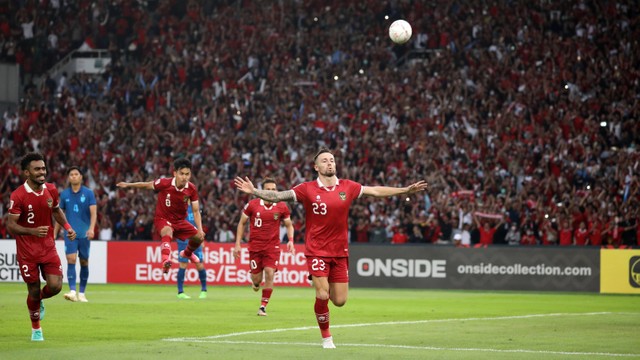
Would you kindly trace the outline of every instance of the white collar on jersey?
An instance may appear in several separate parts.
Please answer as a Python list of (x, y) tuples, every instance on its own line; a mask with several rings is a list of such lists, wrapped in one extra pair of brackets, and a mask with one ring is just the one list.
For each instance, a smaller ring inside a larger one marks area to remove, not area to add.
[(36, 196), (40, 196), (44, 194), (44, 190), (46, 189), (46, 184), (47, 183), (43, 184), (43, 188), (41, 192), (39, 192), (39, 193), (35, 191), (29, 186), (27, 181), (25, 181), (24, 186), (26, 190), (27, 193), (32, 193), (36, 195)]
[(317, 182), (319, 187), (324, 189), (327, 191), (334, 191), (337, 186), (338, 186), (340, 182), (339, 178), (336, 178), (336, 183), (334, 186), (330, 187), (325, 186), (320, 180), (319, 176), (317, 179)]
[(265, 209), (269, 210), (276, 204), (272, 203), (271, 206), (267, 207), (265, 204), (264, 200), (262, 199), (260, 199), (260, 205), (264, 207)]
[(172, 183), (170, 184), (175, 187), (177, 191), (182, 191), (187, 188), (189, 187), (189, 183), (188, 181), (183, 189), (181, 189), (177, 188), (176, 183), (176, 179), (174, 176), (172, 179)]

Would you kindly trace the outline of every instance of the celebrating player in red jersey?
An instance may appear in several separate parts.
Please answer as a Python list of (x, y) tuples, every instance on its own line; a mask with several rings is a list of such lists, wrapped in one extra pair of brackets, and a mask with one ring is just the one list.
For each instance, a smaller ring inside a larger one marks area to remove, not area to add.
[[(293, 254), (295, 250), (293, 240), (294, 232), (289, 209), (285, 203), (274, 203), (259, 199), (253, 199), (245, 206), (238, 224), (236, 234), (236, 243), (233, 253), (235, 258), (239, 258), (241, 253), (241, 243), (244, 233), (246, 223), (250, 220), (249, 253), (251, 272), (252, 287), (254, 291), (258, 291), (264, 275), (265, 285), (262, 291), (261, 305), (257, 315), (267, 317), (266, 308), (272, 294), (274, 275), (278, 268), (278, 262), (281, 254), (280, 249), (280, 231), (279, 226), (281, 221), (286, 225), (288, 240), (287, 247), (289, 252)], [(267, 178), (262, 183), (263, 190), (276, 191), (275, 179)]]
[[(74, 240), (77, 235), (68, 223), (64, 214), (59, 207), (59, 195), (55, 185), (44, 181), (47, 173), (43, 155), (36, 153), (29, 153), (21, 159), (21, 168), (26, 179), (25, 183), (11, 193), (7, 229), (16, 239), (18, 261), (21, 275), (28, 288), (27, 304), (32, 324), (32, 341), (44, 341), (40, 322), (44, 317), (44, 304), (42, 300), (56, 295), (61, 291), (63, 274), (61, 262), (55, 247), (52, 217), (65, 229), (70, 240)], [(41, 289), (40, 273), (41, 273), (47, 284)]]
[(409, 186), (401, 188), (382, 186), (365, 186), (353, 181), (337, 178), (334, 155), (324, 147), (314, 158), (314, 168), (318, 173), (318, 179), (297, 185), (292, 189), (280, 192), (256, 189), (249, 179), (237, 177), (234, 182), (238, 189), (248, 194), (252, 194), (266, 201), (275, 202), (291, 200), (301, 202), (305, 208), (306, 228), (305, 238), (307, 265), (315, 287), (316, 297), (314, 309), (323, 340), (323, 348), (335, 348), (329, 328), (329, 314), (328, 301), (341, 308), (346, 302), (348, 294), (348, 214), (351, 203), (360, 196), (386, 197), (404, 194), (410, 194), (425, 190), (427, 186), (426, 182), (420, 181)]
[[(190, 239), (186, 249), (180, 252), (180, 256), (188, 258), (194, 263), (199, 263), (199, 259), (193, 253), (204, 240), (204, 235), (199, 207), (197, 187), (189, 181), (191, 176), (191, 162), (187, 159), (181, 158), (174, 161), (173, 178), (161, 178), (154, 181), (129, 183), (120, 181), (116, 186), (123, 188), (151, 189), (158, 193), (154, 222), (155, 228), (161, 236), (161, 250), (164, 273), (168, 273), (172, 265), (170, 242), (172, 238)], [(195, 227), (187, 220), (187, 210), (190, 201), (194, 215)]]

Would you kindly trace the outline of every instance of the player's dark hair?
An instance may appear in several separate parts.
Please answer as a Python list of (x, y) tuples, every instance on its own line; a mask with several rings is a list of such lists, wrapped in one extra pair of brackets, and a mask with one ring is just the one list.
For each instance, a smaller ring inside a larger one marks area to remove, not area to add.
[(314, 161), (315, 162), (320, 155), (324, 153), (330, 153), (332, 156), (333, 154), (328, 148), (324, 147), (317, 152), (313, 159)]
[(266, 184), (272, 183), (277, 185), (277, 184), (274, 178), (268, 177), (267, 177), (263, 179), (262, 184), (263, 188)]
[(45, 160), (43, 155), (39, 153), (33, 152), (25, 154), (21, 160), (21, 168), (23, 171), (29, 169), (29, 166), (32, 161), (43, 161)]
[(192, 166), (191, 161), (185, 158), (178, 158), (180, 159), (176, 159), (173, 164), (174, 168), (174, 171), (179, 171), (179, 170), (184, 168), (191, 169)]
[(72, 166), (68, 168), (66, 173), (67, 173), (68, 176), (71, 172), (71, 171), (75, 170), (79, 172), (81, 176), (84, 176), (83, 171), (77, 166)]

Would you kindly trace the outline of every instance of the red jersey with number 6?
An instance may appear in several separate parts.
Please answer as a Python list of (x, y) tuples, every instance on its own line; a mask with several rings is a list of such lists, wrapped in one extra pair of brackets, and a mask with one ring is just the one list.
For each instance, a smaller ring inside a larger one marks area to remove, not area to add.
[(348, 216), (351, 203), (362, 195), (363, 186), (359, 183), (350, 180), (338, 179), (334, 187), (326, 187), (318, 180), (307, 182), (294, 186), (295, 200), (303, 204), (305, 211), (306, 226), (305, 243), (306, 247), (305, 256), (331, 257), (348, 257)]
[(181, 189), (176, 188), (175, 178), (162, 178), (154, 181), (154, 190), (158, 193), (157, 198), (157, 203), (155, 213), (155, 218), (176, 222), (187, 218), (187, 210), (190, 202), (198, 201), (198, 196), (197, 189), (193, 183), (189, 182)]
[(42, 226), (49, 226), (49, 230), (46, 236), (42, 238), (34, 235), (20, 235), (12, 234), (16, 239), (17, 253), (18, 259), (28, 259), (32, 262), (49, 255), (51, 251), (55, 251), (55, 242), (53, 236), (53, 222), (52, 218), (53, 210), (59, 207), (59, 194), (55, 185), (50, 183), (45, 183), (41, 191), (37, 192), (30, 188), (26, 182), (11, 193), (10, 197), (9, 212), (10, 216), (18, 216), (17, 224), (23, 227), (30, 228), (36, 228)]
[(264, 251), (268, 250), (279, 249), (280, 240), (279, 236), (280, 232), (279, 226), (282, 221), (290, 218), (290, 212), (288, 206), (282, 202), (277, 203), (266, 206), (265, 202), (261, 199), (253, 199), (245, 205), (243, 212), (249, 218), (250, 228), (248, 247), (250, 251)]

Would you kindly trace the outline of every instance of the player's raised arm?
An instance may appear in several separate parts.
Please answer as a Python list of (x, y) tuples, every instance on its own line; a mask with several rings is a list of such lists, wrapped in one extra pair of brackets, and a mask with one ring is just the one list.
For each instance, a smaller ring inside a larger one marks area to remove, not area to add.
[(421, 180), (417, 182), (406, 187), (399, 187), (377, 186), (363, 186), (363, 195), (381, 198), (383, 197), (387, 197), (406, 194), (412, 194), (418, 192), (423, 191), (427, 189), (428, 185), (426, 181)]
[(251, 180), (247, 177), (243, 178), (239, 177), (235, 177), (234, 183), (239, 190), (247, 194), (255, 195), (257, 197), (269, 202), (276, 203), (282, 201), (288, 201), (295, 200), (295, 195), (293, 190), (278, 191), (268, 190), (264, 190), (256, 189)]
[(120, 182), (116, 184), (117, 187), (122, 188), (127, 188), (144, 189), (148, 189), (153, 190), (154, 188), (153, 181), (148, 181), (150, 182), (135, 182), (131, 183), (127, 182)]

